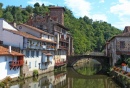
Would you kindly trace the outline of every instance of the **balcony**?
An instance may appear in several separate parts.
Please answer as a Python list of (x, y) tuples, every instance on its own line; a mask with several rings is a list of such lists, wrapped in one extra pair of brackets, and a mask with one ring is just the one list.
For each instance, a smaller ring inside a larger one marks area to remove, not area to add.
[(65, 61), (61, 62), (59, 62), (55, 63), (55, 65), (56, 67), (65, 65), (67, 62)]
[(69, 43), (69, 40), (68, 39), (60, 38), (60, 41), (67, 43)]
[(41, 63), (46, 65), (51, 63), (52, 65), (52, 61), (47, 60), (49, 61), (45, 62), (43, 62)]
[(67, 46), (59, 46), (59, 49), (67, 49)]
[(9, 63), (10, 69), (13, 68), (22, 66), (24, 62), (23, 60), (19, 60), (15, 61), (10, 61)]
[(55, 50), (56, 47), (51, 45), (47, 45), (46, 48), (48, 50)]

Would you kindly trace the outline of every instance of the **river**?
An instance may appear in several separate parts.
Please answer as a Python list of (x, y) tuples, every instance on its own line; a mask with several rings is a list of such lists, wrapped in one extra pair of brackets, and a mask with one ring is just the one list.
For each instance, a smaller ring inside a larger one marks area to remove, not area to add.
[(102, 68), (100, 64), (94, 61), (80, 61), (76, 63), (73, 68), (63, 68), (60, 70), (59, 70), (52, 72), (47, 73), (34, 78), (30, 78), (17, 82), (15, 82), (11, 83), (10, 88), (122, 88), (114, 82), (111, 78), (106, 75), (103, 75), (100, 71)]

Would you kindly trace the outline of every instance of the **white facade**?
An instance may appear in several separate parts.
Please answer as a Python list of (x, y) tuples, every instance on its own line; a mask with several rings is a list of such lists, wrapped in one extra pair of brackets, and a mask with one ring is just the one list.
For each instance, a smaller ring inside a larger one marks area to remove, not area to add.
[(35, 36), (40, 38), (41, 33), (31, 29), (32, 28), (28, 28), (24, 26), (20, 25), (18, 25), (17, 28), (18, 30), (24, 32), (29, 33)]
[(23, 36), (18, 35), (10, 32), (6, 30), (3, 30), (3, 39), (2, 37), (3, 44), (8, 45), (15, 46), (16, 47), (20, 47), (20, 49), (23, 49)]
[(17, 57), (7, 56), (0, 56), (0, 80), (4, 79), (6, 76), (10, 76), (11, 78), (18, 77), (20, 74), (20, 68), (14, 69), (12, 69), (10, 70), (9, 62), (13, 60), (16, 61), (17, 59)]
[[(27, 50), (23, 50), (23, 52), (25, 56), (24, 55), (24, 60), (25, 64), (27, 64), (29, 68), (29, 71), (32, 71), (37, 69), (37, 70), (41, 68), (41, 58), (42, 58), (41, 54), (42, 56), (41, 51), (37, 50), (33, 50), (27, 49), (29, 50), (25, 49)], [(40, 64), (39, 65), (39, 63), (40, 63)]]
[(0, 19), (0, 23), (2, 26), (0, 27), (7, 29), (15, 30), (18, 31), (8, 23), (2, 18)]
[[(24, 26), (22, 25), (18, 25), (17, 27), (19, 31), (21, 31), (29, 33), (39, 38), (51, 41), (54, 41), (54, 36), (51, 36), (38, 31), (32, 29)], [(41, 31), (40, 28), (39, 30)]]
[(23, 46), (23, 37), (16, 34), (10, 32), (5, 29), (14, 30), (18, 31), (16, 29), (12, 27), (12, 26), (2, 19), (0, 19), (0, 40), (3, 41), (3, 44), (9, 45), (17, 47), (20, 47), (22, 50)]

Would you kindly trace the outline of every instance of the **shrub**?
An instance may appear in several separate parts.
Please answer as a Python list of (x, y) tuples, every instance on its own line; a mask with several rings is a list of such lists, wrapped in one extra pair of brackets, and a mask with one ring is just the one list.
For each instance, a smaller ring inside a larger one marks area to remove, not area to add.
[(0, 87), (4, 88), (5, 84), (2, 82), (0, 82)]
[(38, 70), (33, 70), (33, 76), (38, 76)]
[(12, 79), (9, 75), (8, 77), (7, 75), (6, 80), (11, 81)]

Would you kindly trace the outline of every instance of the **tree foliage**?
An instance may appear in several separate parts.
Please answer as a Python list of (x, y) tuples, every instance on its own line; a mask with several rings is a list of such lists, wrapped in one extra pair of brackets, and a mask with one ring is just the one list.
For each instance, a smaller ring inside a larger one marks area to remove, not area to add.
[[(65, 11), (64, 16), (65, 26), (70, 29), (69, 33), (70, 32), (73, 38), (74, 46), (75, 55), (76, 54), (83, 54), (87, 52), (94, 51), (100, 51), (102, 50), (102, 46), (106, 43), (105, 42), (113, 36), (122, 32), (118, 29), (112, 26), (108, 23), (103, 21), (94, 21), (88, 17), (86, 16), (78, 18), (75, 18), (72, 13), (73, 12), (65, 7)], [(5, 8), (4, 9), (2, 8), (3, 4), (1, 2), (0, 5), (0, 17), (2, 17), (7, 20), (5, 21), (12, 22), (21, 23), (25, 23), (28, 19), (30, 15), (35, 14), (39, 14), (44, 16), (47, 13), (49, 13), (49, 9), (47, 8), (50, 6), (45, 6), (43, 3), (40, 7), (40, 4), (35, 2), (34, 7), (30, 6), (29, 5), (24, 8), (13, 6), (8, 6)]]

